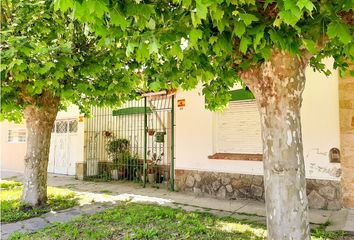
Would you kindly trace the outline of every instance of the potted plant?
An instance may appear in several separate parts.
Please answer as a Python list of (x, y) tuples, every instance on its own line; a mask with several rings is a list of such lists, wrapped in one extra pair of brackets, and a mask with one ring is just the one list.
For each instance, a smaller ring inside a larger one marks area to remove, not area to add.
[(120, 179), (124, 179), (128, 177), (129, 175), (129, 169), (130, 165), (129, 164), (129, 160), (131, 157), (130, 153), (128, 152), (124, 153), (120, 153), (116, 154), (114, 159), (113, 160), (113, 168), (111, 171), (112, 178), (116, 180)]
[(130, 157), (130, 144), (129, 140), (125, 139), (112, 138), (107, 142), (106, 146), (106, 150), (108, 154), (109, 159), (113, 162), (113, 165), (111, 171), (111, 178), (116, 180), (125, 178), (127, 174), (127, 163)]
[(156, 177), (155, 169), (151, 168), (148, 168), (148, 173), (147, 175), (149, 184), (150, 183), (155, 183), (155, 175)]
[(139, 158), (140, 157), (136, 154), (129, 154), (129, 155), (126, 162), (127, 172), (127, 176), (126, 176), (128, 180), (132, 180), (139, 179), (139, 175), (141, 172), (143, 168), (143, 164)]
[(155, 132), (155, 130), (153, 129), (148, 129), (148, 135), (150, 136), (154, 136)]
[[(158, 182), (158, 184), (161, 180), (161, 174), (159, 174), (158, 169), (158, 164), (162, 159), (163, 153), (159, 155), (157, 153), (153, 153), (151, 157), (151, 163), (148, 168), (148, 180), (150, 183), (154, 183)], [(150, 152), (147, 154), (150, 155)]]
[(156, 183), (162, 183), (164, 180), (164, 174), (159, 171), (157, 171), (156, 176), (156, 181), (155, 179)]

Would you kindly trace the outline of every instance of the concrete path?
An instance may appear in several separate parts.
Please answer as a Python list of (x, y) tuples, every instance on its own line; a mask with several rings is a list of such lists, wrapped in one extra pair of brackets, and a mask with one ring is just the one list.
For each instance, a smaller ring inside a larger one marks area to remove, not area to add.
[(31, 232), (39, 230), (55, 222), (64, 223), (79, 215), (84, 214), (93, 214), (106, 209), (112, 206), (112, 204), (93, 204), (89, 205), (79, 206), (68, 209), (62, 211), (54, 212), (50, 212), (42, 215), (38, 217), (31, 218), (26, 220), (20, 221), (14, 223), (2, 224), (1, 229), (1, 239), (8, 239), (9, 235), (15, 232)]
[[(78, 207), (58, 213), (62, 217), (57, 217), (66, 221), (82, 213), (95, 213), (120, 202), (121, 201), (148, 202), (175, 207), (179, 207), (189, 211), (207, 211), (214, 214), (224, 216), (233, 216), (240, 219), (246, 219), (257, 222), (265, 223), (265, 210), (264, 203), (258, 201), (248, 200), (225, 200), (212, 198), (190, 194), (183, 192), (171, 192), (164, 188), (159, 189), (150, 187), (142, 188), (139, 184), (128, 182), (92, 182), (76, 180), (73, 176), (55, 175), (50, 174), (48, 177), (48, 185), (51, 186), (67, 188), (72, 190), (89, 200), (86, 204), (90, 202), (95, 202), (96, 204)], [(313, 208), (310, 212), (310, 222), (313, 224), (323, 224), (330, 220), (331, 224), (327, 230), (334, 231), (341, 230), (354, 232), (354, 210), (342, 209), (341, 211), (321, 210), (314, 210)], [(32, 219), (10, 224), (6, 224), (2, 225), (4, 233), (4, 225), (7, 235), (11, 232), (20, 231), (36, 230), (51, 223), (48, 218), (55, 218), (49, 214), (34, 219), (37, 228), (29, 228), (28, 226)], [(16, 175), (14, 179), (21, 180), (21, 176)]]

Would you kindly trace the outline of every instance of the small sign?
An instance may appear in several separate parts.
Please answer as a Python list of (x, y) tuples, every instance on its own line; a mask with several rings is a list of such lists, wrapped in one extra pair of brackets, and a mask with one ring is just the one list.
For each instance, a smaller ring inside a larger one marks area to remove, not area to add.
[(180, 109), (181, 108), (185, 107), (185, 99), (180, 99), (178, 100), (177, 101), (177, 105)]
[(79, 122), (84, 122), (84, 116), (79, 116)]

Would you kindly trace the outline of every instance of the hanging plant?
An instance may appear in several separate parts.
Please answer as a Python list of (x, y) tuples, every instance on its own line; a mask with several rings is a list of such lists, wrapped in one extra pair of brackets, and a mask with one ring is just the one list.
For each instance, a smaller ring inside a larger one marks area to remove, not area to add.
[(116, 138), (109, 140), (106, 145), (106, 150), (108, 153), (113, 155), (119, 153), (129, 153), (130, 149), (130, 144), (129, 140), (125, 139), (114, 139)]
[(111, 137), (112, 136), (112, 132), (106, 131), (104, 131), (102, 132), (103, 136), (107, 137)]
[(155, 130), (153, 129), (148, 129), (148, 135), (150, 136), (154, 136), (155, 132)]

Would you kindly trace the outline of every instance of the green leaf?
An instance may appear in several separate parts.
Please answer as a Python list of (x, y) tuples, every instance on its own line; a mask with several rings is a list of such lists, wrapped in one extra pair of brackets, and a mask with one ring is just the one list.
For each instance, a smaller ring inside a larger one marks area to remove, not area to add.
[(154, 30), (156, 25), (156, 24), (155, 20), (151, 18), (147, 24), (146, 23), (146, 27), (152, 30)]
[(234, 27), (234, 32), (233, 30), (234, 34), (238, 37), (241, 38), (243, 34), (244, 34), (246, 30), (246, 26), (245, 26), (244, 22), (238, 21), (239, 22), (235, 22)]
[(350, 71), (350, 76), (353, 77), (354, 77), (354, 70), (350, 70), (349, 73)]
[(31, 52), (32, 49), (28, 47), (24, 46), (21, 46), (18, 50), (23, 53), (27, 56), (30, 56)]
[(329, 38), (335, 38), (337, 36), (337, 32), (336, 28), (337, 26), (337, 22), (332, 22), (328, 25), (327, 30), (327, 34)]
[(159, 45), (158, 45), (156, 40), (154, 37), (151, 41), (150, 39), (149, 48), (149, 54), (158, 53), (159, 49)]
[(304, 9), (306, 9), (310, 12), (312, 12), (312, 11), (315, 7), (315, 5), (309, 0), (298, 0), (296, 4), (300, 9), (306, 8)]
[(250, 25), (252, 22), (260, 20), (257, 18), (259, 17), (254, 16), (256, 15), (245, 13), (240, 13), (239, 15), (241, 20), (243, 20), (246, 26)]
[(121, 27), (122, 30), (124, 31), (128, 25), (128, 22), (125, 18), (120, 12), (115, 9), (114, 9), (110, 12), (111, 20), (111, 21), (113, 25)]
[(345, 44), (347, 44), (352, 41), (352, 37), (350, 33), (350, 31), (346, 25), (339, 22), (332, 22), (328, 25), (327, 32), (328, 37), (332, 39), (333, 38), (338, 37), (341, 42)]
[(349, 48), (349, 54), (353, 59), (354, 57), (354, 44), (353, 42)]
[(62, 70), (58, 70), (54, 72), (54, 75), (55, 79), (61, 80), (64, 76), (64, 72)]
[(261, 49), (260, 48), (260, 52), (263, 58), (266, 59), (267, 59), (271, 56), (272, 52), (270, 48), (266, 47)]
[(149, 85), (149, 89), (156, 92), (157, 91), (161, 90), (161, 83), (157, 81), (153, 81), (155, 82), (151, 82)]
[(217, 43), (218, 37), (216, 36), (211, 36), (209, 39), (209, 43), (213, 45), (216, 41)]
[(218, 4), (214, 3), (211, 7), (210, 9), (211, 13), (211, 14), (213, 21), (217, 22), (221, 22), (219, 21), (222, 20), (224, 15), (224, 11), (218, 7)]
[(201, 0), (197, 0), (196, 3), (196, 15), (201, 19), (206, 19), (206, 18), (208, 11), (208, 6)]
[(191, 4), (191, 0), (183, 0), (182, 3), (183, 7), (188, 8)]
[(239, 48), (242, 53), (245, 54), (247, 51), (248, 47), (251, 43), (251, 42), (250, 38), (249, 38), (245, 36), (244, 35), (241, 39), (240, 46)]
[(303, 43), (306, 48), (310, 53), (314, 54), (318, 53), (317, 49), (316, 48), (316, 44), (313, 40), (309, 39), (302, 39)]
[(279, 13), (279, 16), (282, 21), (287, 24), (291, 26), (293, 26), (298, 22), (299, 18), (294, 15), (291, 11), (283, 11)]
[(191, 14), (192, 24), (195, 28), (196, 27), (200, 24), (201, 24), (201, 20), (199, 16), (194, 12), (192, 10)]
[(109, 9), (108, 9), (105, 1), (101, 0), (85, 0), (83, 3), (83, 5), (87, 5), (85, 7), (89, 9), (90, 13), (95, 15), (96, 16), (100, 18), (104, 15), (105, 12), (109, 12)]
[(149, 46), (144, 43), (143, 43), (141, 44), (140, 44), (137, 50), (136, 55), (136, 60), (137, 62), (141, 62), (145, 60), (149, 57)]
[(172, 46), (171, 51), (171, 55), (173, 56), (177, 56), (179, 60), (180, 59), (183, 59), (183, 53), (181, 48), (179, 44), (176, 44)]
[(338, 30), (338, 34), (339, 38), (342, 43), (347, 44), (351, 42), (352, 40), (352, 34), (351, 36), (350, 31), (346, 25), (342, 24), (340, 24)]
[(126, 56), (128, 56), (128, 58), (131, 54), (132, 53), (133, 53), (135, 48), (138, 47), (138, 43), (134, 41), (132, 41), (128, 43), (126, 50)]
[(24, 81), (24, 79), (25, 81), (27, 77), (26, 74), (19, 73), (17, 74), (16, 75), (16, 80), (20, 82)]
[(197, 46), (198, 39), (201, 39), (202, 37), (203, 32), (199, 29), (192, 29), (189, 35), (190, 38), (190, 42), (191, 46)]
[(74, 94), (75, 92), (71, 89), (66, 89), (62, 91), (61, 96), (62, 98), (67, 99), (71, 98)]
[(142, 17), (148, 20), (149, 18), (150, 20), (151, 15), (155, 13), (155, 10), (154, 5), (150, 4), (142, 3), (138, 4), (132, 3), (130, 3), (125, 5), (126, 9), (126, 14), (129, 16), (133, 16), (138, 17), (136, 16)]
[[(293, 15), (298, 19), (300, 19), (302, 15), (302, 12), (300, 8), (296, 5), (296, 1), (292, 0), (285, 0), (284, 3), (284, 7), (286, 11), (286, 12), (290, 12)], [(282, 13), (285, 10), (281, 10)]]
[(254, 48), (256, 48), (259, 44), (261, 40), (262, 38), (263, 40), (264, 34), (264, 28), (259, 31), (257, 33), (254, 39), (253, 44)]
[(74, 4), (74, 1), (72, 0), (54, 0), (54, 11), (56, 11), (60, 10), (64, 12), (66, 12), (68, 9), (73, 8)]

